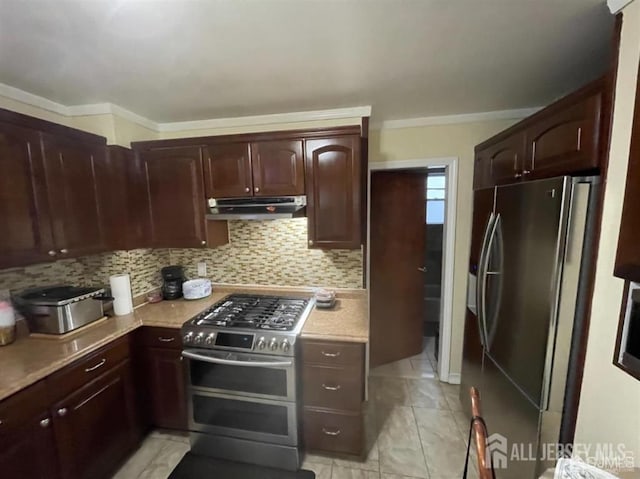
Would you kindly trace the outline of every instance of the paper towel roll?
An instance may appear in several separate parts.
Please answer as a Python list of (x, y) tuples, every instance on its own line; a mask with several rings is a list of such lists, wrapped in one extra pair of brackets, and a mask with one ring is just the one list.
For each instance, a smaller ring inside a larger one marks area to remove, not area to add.
[(130, 279), (129, 274), (121, 274), (112, 276), (109, 278), (111, 293), (114, 298), (113, 305), (114, 313), (118, 316), (129, 314), (133, 311), (132, 294), (131, 295)]

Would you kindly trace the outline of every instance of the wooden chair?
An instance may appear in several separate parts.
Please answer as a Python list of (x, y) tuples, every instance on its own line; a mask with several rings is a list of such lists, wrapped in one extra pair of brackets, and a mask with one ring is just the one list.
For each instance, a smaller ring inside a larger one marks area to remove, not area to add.
[(470, 392), (473, 422), (472, 425), (472, 439), (475, 443), (477, 454), (478, 470), (480, 479), (496, 479), (491, 464), (491, 456), (487, 452), (488, 432), (481, 414), (480, 396), (479, 392), (475, 387), (471, 387)]

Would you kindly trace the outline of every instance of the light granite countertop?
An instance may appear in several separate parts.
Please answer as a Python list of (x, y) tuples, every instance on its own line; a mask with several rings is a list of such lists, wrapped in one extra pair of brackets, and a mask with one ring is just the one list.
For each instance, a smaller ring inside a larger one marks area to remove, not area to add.
[[(240, 287), (229, 285), (214, 286), (214, 293), (207, 298), (193, 301), (180, 300), (141, 305), (130, 315), (102, 319), (64, 337), (53, 337), (49, 338), (30, 336), (21, 337), (13, 344), (0, 348), (0, 400), (5, 398), (29, 386), (87, 354), (142, 326), (180, 328), (184, 322), (232, 292), (310, 296), (313, 290), (308, 288)], [(302, 337), (317, 339), (367, 343), (369, 335), (367, 294), (365, 290), (337, 290), (337, 305), (329, 310), (313, 309), (302, 330)]]

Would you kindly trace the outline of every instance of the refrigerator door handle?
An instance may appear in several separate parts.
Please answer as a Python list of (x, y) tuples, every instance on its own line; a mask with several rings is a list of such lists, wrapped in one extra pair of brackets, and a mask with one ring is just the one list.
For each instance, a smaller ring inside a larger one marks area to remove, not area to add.
[(481, 265), (480, 283), (480, 295), (481, 303), (479, 307), (480, 314), (479, 319), (481, 327), (483, 340), (483, 345), (486, 351), (489, 351), (489, 332), (487, 328), (487, 280), (489, 276), (497, 272), (489, 271), (489, 266), (491, 258), (491, 252), (496, 236), (497, 227), (500, 222), (500, 213), (494, 216), (488, 237)]
[[(504, 239), (502, 229), (502, 216), (498, 214), (495, 221), (492, 235), (489, 246), (487, 258), (487, 267), (485, 271), (485, 278), (491, 277), (495, 280), (497, 289), (494, 301), (491, 305), (490, 316), (485, 316), (484, 320), (486, 333), (486, 350), (489, 351), (495, 335), (497, 327), (497, 321), (499, 317), (499, 310), (502, 298), (503, 276), (504, 252)], [(493, 259), (492, 254), (494, 242), (496, 240), (497, 248), (497, 260), (494, 267), (489, 271), (489, 265), (493, 264), (491, 260)], [(491, 322), (486, 322), (488, 317)]]
[(478, 326), (479, 328), (481, 345), (486, 349), (486, 329), (484, 326), (486, 311), (485, 295), (486, 289), (486, 272), (487, 258), (489, 250), (490, 239), (492, 235), (494, 224), (496, 218), (494, 213), (492, 211), (491, 213), (484, 232), (480, 256), (478, 271), (478, 279), (476, 289), (476, 298)]

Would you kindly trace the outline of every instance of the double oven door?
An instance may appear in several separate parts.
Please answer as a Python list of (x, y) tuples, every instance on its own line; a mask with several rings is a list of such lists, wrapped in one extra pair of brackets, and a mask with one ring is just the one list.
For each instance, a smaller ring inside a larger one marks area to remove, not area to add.
[(291, 446), (298, 445), (298, 427), (296, 399), (296, 381), (295, 358), (246, 353), (196, 349), (183, 350), (183, 356), (187, 362), (188, 378), (188, 405), (190, 430), (198, 432)]

